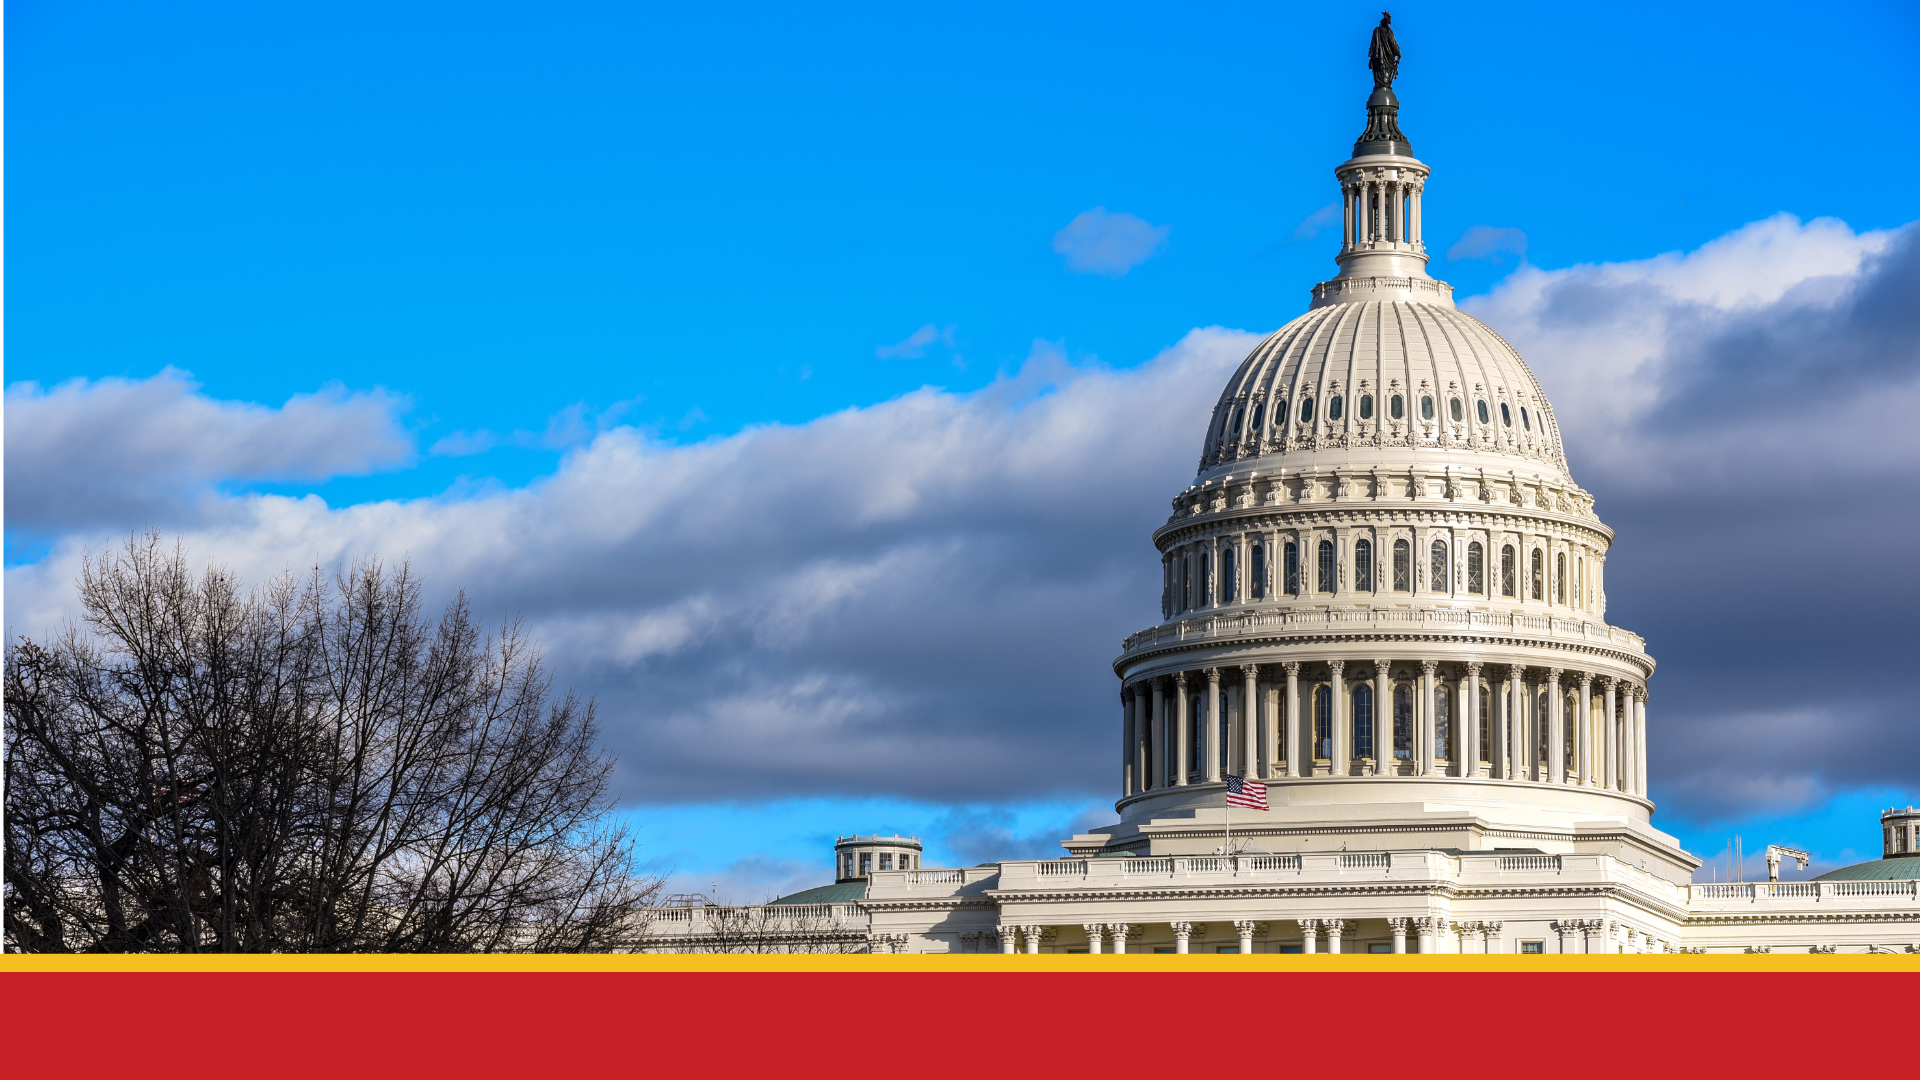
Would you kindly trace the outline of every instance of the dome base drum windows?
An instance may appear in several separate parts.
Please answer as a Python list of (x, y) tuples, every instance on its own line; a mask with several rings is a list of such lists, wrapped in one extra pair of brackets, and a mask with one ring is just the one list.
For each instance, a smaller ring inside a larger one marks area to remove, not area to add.
[(1536, 548), (1531, 552), (1531, 598), (1536, 601), (1541, 601), (1545, 599), (1544, 575), (1544, 561), (1543, 552)]
[(1220, 590), (1222, 602), (1230, 605), (1237, 600), (1237, 585), (1235, 551), (1230, 545), (1221, 552), (1220, 564), (1221, 568)]
[(1555, 584), (1557, 603), (1565, 606), (1567, 599), (1566, 562), (1566, 556), (1563, 552), (1556, 554)]
[(1411, 592), (1411, 569), (1410, 546), (1406, 539), (1397, 539), (1393, 546), (1393, 592)]
[(1373, 397), (1369, 394), (1364, 394), (1359, 398), (1358, 409), (1358, 418), (1363, 421), (1370, 421), (1373, 417)]
[(1200, 558), (1200, 606), (1211, 606), (1214, 601), (1214, 579), (1213, 575), (1214, 563), (1213, 552), (1203, 552)]
[(1250, 586), (1249, 590), (1251, 598), (1257, 600), (1264, 599), (1266, 594), (1266, 562), (1264, 544), (1256, 543), (1251, 546), (1250, 563), (1251, 567)]
[(1507, 597), (1515, 597), (1516, 593), (1515, 570), (1515, 548), (1511, 545), (1503, 545), (1501, 552), (1501, 595)]
[(1449, 570), (1446, 545), (1444, 541), (1436, 540), (1432, 543), (1429, 587), (1432, 592), (1441, 593), (1449, 592)]
[(1491, 751), (1492, 745), (1492, 704), (1490, 686), (1477, 680), (1478, 684), (1478, 721), (1477, 725), (1479, 736), (1478, 758), (1481, 763), (1489, 765), (1492, 761)]
[(1329, 421), (1337, 421), (1343, 418), (1343, 398), (1339, 395), (1334, 395), (1329, 400), (1327, 414)]
[(1352, 690), (1353, 756), (1358, 759), (1373, 759), (1374, 753), (1373, 689), (1365, 684), (1360, 684)]
[(1317, 558), (1317, 578), (1318, 592), (1329, 594), (1336, 592), (1334, 548), (1330, 540), (1322, 540), (1318, 543)]
[(1433, 397), (1424, 395), (1420, 398), (1421, 414), (1421, 419), (1429, 421), (1434, 420), (1434, 406)]
[(1319, 760), (1331, 760), (1332, 743), (1332, 689), (1324, 684), (1315, 688), (1313, 696), (1313, 733), (1314, 759)]
[(1401, 395), (1395, 394), (1390, 397), (1389, 406), (1389, 412), (1390, 418), (1397, 421), (1404, 418), (1404, 400)]
[(1449, 686), (1441, 685), (1434, 688), (1434, 739), (1433, 756), (1435, 760), (1447, 760), (1451, 758), (1450, 744), (1452, 731), (1451, 722), (1451, 692)]
[(1413, 725), (1413, 692), (1410, 684), (1402, 683), (1395, 686), (1393, 692), (1393, 752), (1396, 760), (1411, 760), (1414, 742)]
[(1283, 591), (1285, 595), (1297, 597), (1300, 593), (1300, 575), (1298, 545), (1290, 540), (1283, 545)]
[(1355, 567), (1355, 590), (1361, 592), (1373, 592), (1373, 557), (1371, 540), (1361, 539), (1356, 542), (1354, 563)]
[(1467, 593), (1472, 594), (1484, 594), (1484, 549), (1479, 541), (1472, 541), (1468, 547), (1467, 570)]

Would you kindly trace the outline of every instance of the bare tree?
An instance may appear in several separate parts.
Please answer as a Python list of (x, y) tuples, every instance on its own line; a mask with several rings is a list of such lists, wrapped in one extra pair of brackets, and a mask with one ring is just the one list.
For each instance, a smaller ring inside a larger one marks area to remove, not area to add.
[(282, 578), (249, 593), (218, 568), (194, 577), (181, 550), (148, 533), (115, 554), (85, 561), (79, 583), (83, 619), (50, 642), (9, 641), (5, 665), (5, 934), (9, 947), (27, 951), (568, 951), (622, 949), (645, 930), (645, 910), (663, 882), (637, 873), (631, 838), (608, 818), (611, 758), (600, 750), (593, 706), (568, 693), (556, 699), (538, 653), (515, 622), (490, 637), (478, 629), (463, 595), (434, 620), (423, 616), (419, 583), (407, 566), (353, 565), (334, 577)]

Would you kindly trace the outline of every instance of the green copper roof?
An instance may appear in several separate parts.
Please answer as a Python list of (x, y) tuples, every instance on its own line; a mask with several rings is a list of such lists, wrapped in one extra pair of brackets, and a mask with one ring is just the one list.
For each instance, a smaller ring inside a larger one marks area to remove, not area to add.
[(865, 898), (868, 882), (861, 880), (824, 886), (805, 890), (771, 901), (775, 905), (797, 905), (847, 903)]
[(1920, 856), (1901, 856), (1862, 863), (1832, 871), (1817, 877), (1818, 881), (1920, 880)]

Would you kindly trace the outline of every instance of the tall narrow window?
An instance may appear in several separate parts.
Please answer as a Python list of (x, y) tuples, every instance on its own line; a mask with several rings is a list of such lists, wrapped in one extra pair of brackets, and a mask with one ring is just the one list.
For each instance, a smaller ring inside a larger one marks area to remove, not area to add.
[(1434, 403), (1431, 396), (1423, 395), (1420, 400), (1421, 410), (1421, 418), (1424, 420), (1432, 420), (1434, 417)]
[(1355, 591), (1366, 592), (1373, 592), (1373, 553), (1371, 541), (1367, 539), (1361, 539), (1356, 542), (1354, 563), (1355, 567)]
[(1264, 545), (1260, 543), (1254, 543), (1251, 548), (1249, 594), (1255, 600), (1264, 599), (1266, 592), (1266, 563)]
[(1318, 543), (1317, 554), (1317, 591), (1324, 593), (1331, 593), (1335, 591), (1334, 546), (1330, 540), (1322, 540)]
[(1202, 774), (1206, 763), (1203, 741), (1206, 725), (1209, 719), (1208, 695), (1202, 693), (1193, 707), (1188, 728), (1189, 745), (1187, 757), (1190, 778)]
[(1534, 724), (1537, 732), (1536, 749), (1536, 766), (1544, 771), (1550, 767), (1550, 730), (1549, 696), (1544, 689), (1537, 694)]
[(1216, 744), (1219, 748), (1220, 766), (1223, 773), (1230, 771), (1229, 767), (1231, 743), (1229, 737), (1229, 715), (1223, 698), (1216, 725)]
[(1336, 421), (1343, 418), (1343, 398), (1339, 395), (1334, 395), (1329, 400), (1328, 414), (1329, 421)]
[(1477, 724), (1479, 736), (1479, 760), (1483, 763), (1491, 763), (1492, 704), (1490, 687), (1484, 682), (1478, 682), (1478, 711)]
[(1563, 710), (1563, 767), (1571, 771), (1576, 765), (1575, 753), (1578, 711), (1576, 694), (1570, 690), (1564, 695)]
[(1511, 413), (1507, 403), (1502, 402), (1499, 407), (1504, 426), (1511, 427)]
[(1232, 426), (1232, 432), (1236, 437), (1240, 434), (1245, 417), (1245, 408), (1243, 406), (1235, 410)]
[(1235, 549), (1230, 546), (1221, 551), (1221, 570), (1220, 589), (1222, 602), (1230, 604), (1235, 602), (1237, 597), (1237, 586)]
[(1449, 399), (1449, 411), (1451, 420), (1456, 423), (1462, 422), (1464, 419), (1463, 404), (1459, 398), (1455, 397)]
[(1527, 408), (1523, 406), (1520, 409), (1523, 426), (1526, 430), (1531, 430), (1530, 418)]
[(1316, 759), (1326, 760), (1331, 758), (1332, 741), (1332, 689), (1324, 684), (1315, 688), (1313, 697), (1314, 755)]
[(1394, 757), (1399, 760), (1411, 760), (1414, 737), (1413, 732), (1413, 692), (1410, 684), (1400, 683), (1393, 689), (1393, 747)]
[(1213, 580), (1214, 557), (1211, 551), (1200, 554), (1200, 605), (1204, 607), (1212, 605), (1214, 601)]
[(1556, 554), (1555, 575), (1555, 588), (1558, 603), (1565, 605), (1567, 601), (1566, 556), (1563, 552)]
[(1355, 687), (1352, 693), (1353, 741), (1353, 757), (1369, 759), (1374, 757), (1374, 720), (1373, 689), (1364, 683)]
[(1574, 561), (1573, 582), (1574, 606), (1583, 609), (1587, 607), (1584, 591), (1584, 558), (1576, 557)]
[(1515, 548), (1511, 545), (1503, 545), (1501, 552), (1501, 595), (1508, 597), (1516, 597), (1515, 564)]
[(1291, 596), (1298, 596), (1300, 592), (1298, 546), (1294, 541), (1289, 541), (1284, 544), (1283, 555), (1283, 594)]
[(1476, 400), (1476, 406), (1479, 424), (1486, 425), (1490, 423), (1489, 413), (1487, 403), (1483, 400)]
[(1359, 419), (1365, 421), (1373, 419), (1373, 396), (1364, 393), (1359, 399), (1358, 408)]
[(1313, 416), (1313, 398), (1302, 398), (1299, 419), (1302, 424), (1311, 423)]
[(1467, 591), (1471, 594), (1484, 594), (1484, 550), (1480, 542), (1474, 541), (1469, 544), (1467, 560)]
[(1439, 539), (1432, 542), (1429, 586), (1432, 592), (1449, 592), (1450, 578), (1446, 544)]
[(1434, 760), (1450, 759), (1451, 711), (1451, 688), (1443, 684), (1435, 688), (1434, 721)]
[(1531, 598), (1536, 601), (1545, 599), (1544, 584), (1544, 560), (1542, 550), (1534, 549), (1531, 556)]
[(1262, 427), (1264, 415), (1264, 402), (1256, 403), (1254, 410), (1251, 427), (1251, 431), (1257, 435)]
[(1391, 419), (1398, 420), (1402, 419), (1404, 415), (1404, 400), (1401, 395), (1395, 394), (1390, 397), (1390, 408), (1389, 410)]
[(1411, 571), (1410, 546), (1407, 540), (1399, 539), (1394, 542), (1393, 551), (1393, 589), (1397, 592), (1411, 592)]

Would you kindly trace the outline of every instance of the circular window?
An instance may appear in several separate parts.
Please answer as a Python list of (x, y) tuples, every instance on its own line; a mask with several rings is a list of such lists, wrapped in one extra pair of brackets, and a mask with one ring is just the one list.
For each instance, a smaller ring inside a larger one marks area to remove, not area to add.
[(1463, 408), (1461, 400), (1457, 398), (1451, 398), (1449, 402), (1449, 409), (1451, 420), (1456, 423), (1461, 422), (1464, 418)]
[(1390, 415), (1392, 419), (1397, 420), (1402, 419), (1404, 414), (1403, 398), (1399, 395), (1393, 395), (1390, 399)]
[(1300, 423), (1310, 423), (1313, 418), (1313, 399), (1309, 398), (1304, 398), (1301, 403), (1300, 416)]
[(1511, 425), (1511, 414), (1508, 405), (1504, 402), (1499, 405), (1502, 420), (1504, 425), (1510, 427)]
[(1479, 423), (1484, 425), (1490, 422), (1487, 403), (1483, 400), (1478, 400), (1476, 403)]
[(1423, 420), (1432, 420), (1434, 417), (1434, 403), (1432, 397), (1423, 395), (1421, 399), (1421, 415)]
[(1343, 400), (1341, 396), (1335, 395), (1329, 399), (1329, 405), (1328, 416), (1330, 420), (1340, 420), (1343, 415)]
[(1358, 415), (1361, 420), (1371, 420), (1373, 416), (1373, 400), (1372, 396), (1363, 394), (1359, 401), (1359, 411)]

